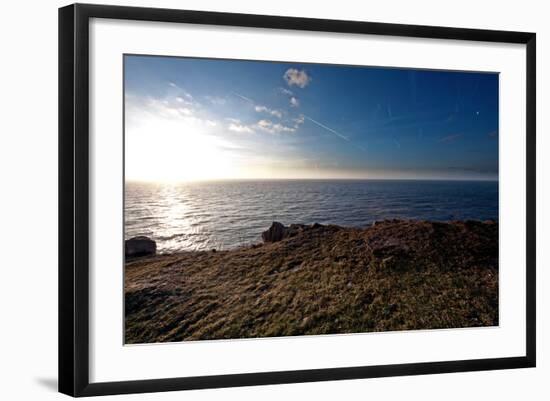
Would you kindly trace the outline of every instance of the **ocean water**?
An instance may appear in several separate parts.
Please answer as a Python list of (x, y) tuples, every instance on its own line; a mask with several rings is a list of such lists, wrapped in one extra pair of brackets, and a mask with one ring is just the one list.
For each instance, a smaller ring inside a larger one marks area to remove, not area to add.
[(201, 182), (178, 184), (160, 184), (126, 183), (125, 194), (125, 235), (126, 239), (139, 235), (146, 235), (157, 241), (158, 252), (185, 250), (228, 249), (261, 241), (261, 232), (267, 229), (274, 220), (287, 225), (294, 223), (310, 224), (315, 223), (360, 227), (371, 225), (374, 221), (392, 218), (443, 221), (473, 219), (481, 220), (498, 219), (498, 182), (478, 181), (353, 180), (278, 180), (246, 181)]

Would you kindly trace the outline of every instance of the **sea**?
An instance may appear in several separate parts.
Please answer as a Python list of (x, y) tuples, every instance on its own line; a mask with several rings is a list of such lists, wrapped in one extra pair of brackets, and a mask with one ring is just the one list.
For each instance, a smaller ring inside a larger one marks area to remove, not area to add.
[(157, 242), (157, 249), (160, 253), (195, 250), (229, 249), (261, 242), (261, 233), (275, 221), (288, 225), (293, 223), (310, 224), (317, 223), (356, 227), (366, 227), (377, 221), (387, 219), (407, 219), (441, 221), (464, 220), (498, 220), (498, 181), (379, 180), (232, 180), (173, 184), (127, 182), (125, 186), (125, 239), (140, 235), (149, 236)]

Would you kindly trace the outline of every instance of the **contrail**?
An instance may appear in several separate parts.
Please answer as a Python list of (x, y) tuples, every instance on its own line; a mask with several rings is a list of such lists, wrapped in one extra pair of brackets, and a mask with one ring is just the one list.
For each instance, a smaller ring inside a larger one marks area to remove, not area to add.
[(303, 117), (324, 129), (334, 134), (342, 139), (346, 140), (346, 141), (350, 142), (350, 139), (347, 137), (330, 128), (319, 122), (305, 115)]
[(255, 104), (253, 100), (235, 92), (232, 92), (234, 95), (252, 104)]

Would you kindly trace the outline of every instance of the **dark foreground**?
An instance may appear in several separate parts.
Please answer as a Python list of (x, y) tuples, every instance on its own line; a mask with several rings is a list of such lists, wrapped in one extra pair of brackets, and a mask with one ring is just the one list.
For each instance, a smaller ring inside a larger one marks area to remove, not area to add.
[(283, 238), (263, 238), (276, 241), (228, 251), (188, 252), (131, 259), (127, 261), (125, 275), (126, 343), (169, 342), (173, 341), (348, 333), (402, 330), (498, 326), (498, 224), (494, 222), (463, 222), (441, 223), (406, 221), (385, 221), (365, 229), (346, 228), (334, 226), (298, 226), (284, 233)]

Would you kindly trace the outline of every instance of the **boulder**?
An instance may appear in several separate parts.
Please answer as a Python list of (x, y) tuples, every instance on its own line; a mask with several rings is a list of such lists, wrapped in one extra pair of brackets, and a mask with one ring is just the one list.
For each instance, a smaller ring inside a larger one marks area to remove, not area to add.
[(306, 231), (317, 229), (326, 229), (327, 227), (322, 225), (318, 223), (314, 223), (313, 225), (296, 224), (292, 224), (289, 226), (285, 226), (281, 223), (277, 222), (273, 222), (270, 228), (262, 233), (262, 238), (264, 242), (277, 242), (287, 238), (293, 237)]
[(288, 230), (282, 223), (277, 222), (273, 222), (269, 229), (262, 233), (262, 238), (264, 242), (276, 242), (280, 241), (285, 237)]
[(137, 236), (125, 241), (125, 257), (134, 257), (154, 255), (156, 252), (156, 242), (153, 240), (145, 236)]

